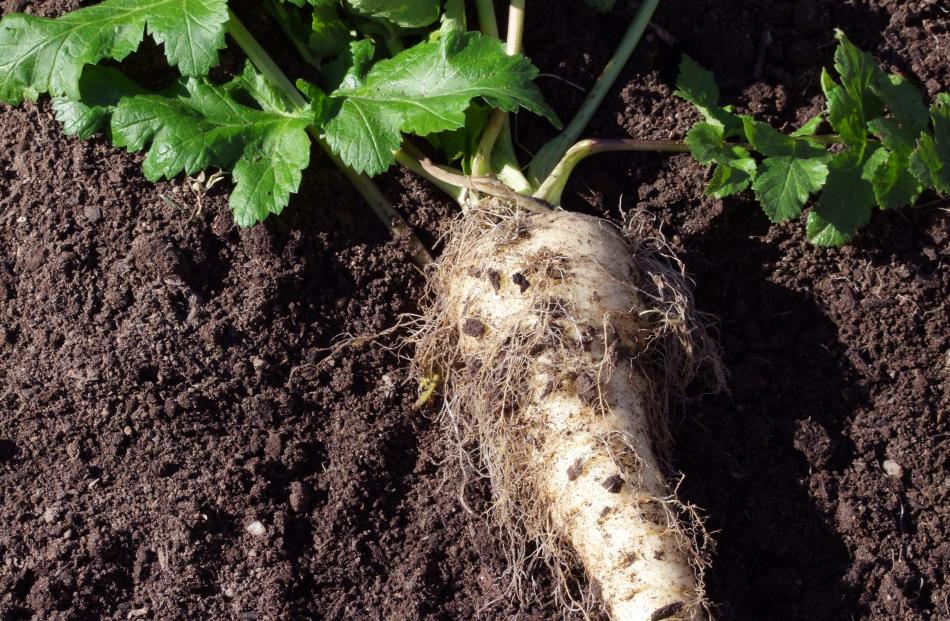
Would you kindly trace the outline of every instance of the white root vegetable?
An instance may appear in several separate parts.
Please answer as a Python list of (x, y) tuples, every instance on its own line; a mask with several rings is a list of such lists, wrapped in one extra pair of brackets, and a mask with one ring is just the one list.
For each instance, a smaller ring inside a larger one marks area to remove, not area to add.
[(600, 601), (614, 621), (698, 620), (705, 617), (701, 575), (702, 559), (696, 541), (699, 525), (670, 492), (657, 451), (666, 434), (663, 405), (657, 403), (659, 378), (647, 377), (645, 359), (658, 334), (658, 322), (677, 320), (649, 303), (643, 291), (660, 276), (642, 273), (635, 253), (614, 227), (597, 218), (560, 211), (486, 220), (461, 226), (434, 271), (431, 318), (417, 338), (417, 366), (446, 373), (446, 410), (462, 442), (476, 441), (495, 496), (495, 516), (516, 537), (533, 539), (556, 572), (565, 576), (577, 561), (583, 567), (595, 599)]

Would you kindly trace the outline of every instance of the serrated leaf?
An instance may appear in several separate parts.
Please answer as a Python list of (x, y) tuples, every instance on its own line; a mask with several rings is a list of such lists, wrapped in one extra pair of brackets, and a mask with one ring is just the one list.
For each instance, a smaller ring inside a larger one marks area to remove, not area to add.
[(885, 147), (880, 147), (872, 153), (864, 167), (863, 177), (871, 183), (878, 204), (881, 209), (890, 209), (914, 204), (923, 188), (919, 182), (909, 170), (909, 151), (893, 151)]
[(278, 91), (274, 85), (256, 70), (251, 62), (247, 61), (243, 71), (224, 87), (230, 91), (242, 91), (247, 93), (262, 109), (270, 111), (284, 112), (288, 110), (288, 103), (282, 94)]
[(324, 74), (330, 90), (357, 88), (364, 81), (365, 77), (372, 65), (376, 50), (374, 42), (367, 38), (351, 41), (347, 49), (332, 61), (326, 64)]
[(323, 6), (315, 6), (312, 13), (310, 33), (307, 39), (309, 49), (318, 60), (328, 57), (333, 57), (346, 50), (350, 37), (350, 29), (341, 17), (334, 2)]
[(728, 138), (741, 134), (742, 129), (741, 120), (726, 108), (719, 105), (719, 90), (712, 73), (701, 66), (690, 57), (684, 54), (680, 63), (675, 95), (693, 104), (710, 124), (718, 124), (722, 126), (724, 136)]
[(813, 144), (806, 138), (798, 138), (782, 134), (767, 124), (745, 115), (742, 119), (746, 136), (752, 146), (760, 153), (766, 156), (752, 185), (758, 200), (771, 222), (782, 222), (798, 216), (811, 193), (818, 191), (824, 184), (828, 174), (827, 162), (830, 157), (823, 147)]
[(775, 222), (782, 222), (799, 216), (810, 194), (822, 188), (828, 176), (828, 167), (821, 158), (800, 159), (790, 156), (767, 157), (763, 162), (752, 186), (757, 198), (770, 221)]
[(840, 246), (852, 239), (858, 228), (869, 222), (875, 197), (872, 186), (862, 175), (865, 161), (856, 151), (848, 150), (834, 156), (828, 165), (828, 175), (824, 187), (815, 206), (809, 214), (806, 223), (806, 236), (813, 243), (820, 246)]
[(315, 125), (321, 125), (329, 113), (329, 100), (324, 91), (317, 86), (303, 79), (298, 79), (295, 84), (297, 88), (306, 98), (309, 102), (309, 108), (313, 115)]
[(346, 0), (347, 4), (356, 12), (368, 17), (385, 20), (404, 28), (419, 28), (427, 26), (438, 20), (440, 12), (440, 0)]
[(64, 97), (53, 97), (52, 105), (56, 118), (63, 126), (65, 133), (85, 139), (102, 130), (108, 125), (109, 115), (122, 97), (143, 94), (145, 90), (116, 69), (92, 65), (85, 68), (79, 84), (80, 100), (75, 100)]
[(809, 119), (798, 129), (791, 133), (791, 136), (796, 137), (806, 137), (815, 135), (822, 122), (824, 121), (824, 113), (819, 113)]
[(106, 58), (121, 60), (139, 47), (146, 27), (157, 43), (164, 44), (167, 60), (187, 76), (203, 75), (218, 62), (218, 50), (224, 47), (224, 26), (228, 18), (227, 0), (106, 0), (99, 4), (75, 10), (53, 19), (13, 13), (0, 20), (0, 101), (18, 104), (24, 99), (35, 99), (43, 92), (76, 100), (80, 98), (79, 83), (84, 65), (93, 65)]
[(877, 94), (891, 112), (898, 123), (912, 136), (916, 136), (928, 126), (928, 112), (923, 100), (923, 96), (918, 88), (900, 76), (894, 74), (889, 75), (880, 70), (869, 87)]
[(724, 144), (723, 129), (721, 125), (707, 122), (698, 122), (688, 132), (685, 140), (693, 157), (703, 165), (713, 164), (721, 154)]
[(861, 104), (848, 94), (846, 90), (835, 82), (828, 72), (823, 69), (821, 75), (821, 84), (826, 98), (827, 114), (828, 121), (848, 145), (863, 148), (867, 141), (867, 134), (866, 123)]
[(825, 149), (808, 140), (785, 135), (765, 123), (757, 121), (753, 117), (745, 116), (742, 118), (745, 135), (755, 150), (766, 156), (787, 156), (804, 159), (815, 158), (825, 159), (827, 155)]
[(736, 151), (735, 158), (726, 163), (717, 164), (713, 171), (710, 181), (705, 190), (708, 195), (721, 199), (738, 193), (746, 189), (756, 174), (756, 165), (755, 160), (748, 156), (748, 152), (740, 147), (733, 147)]
[(880, 118), (869, 122), (868, 126), (874, 134), (880, 138), (883, 146), (871, 155), (865, 168), (865, 177), (871, 182), (879, 206), (883, 209), (887, 209), (914, 204), (923, 189), (921, 184), (911, 171), (911, 159), (916, 135), (894, 118)]
[(304, 112), (294, 114), (260, 110), (237, 103), (228, 87), (212, 86), (203, 80), (189, 79), (176, 96), (144, 95), (123, 98), (112, 113), (111, 130), (114, 143), (133, 151), (148, 149), (142, 166), (146, 177), (153, 181), (162, 177), (171, 178), (182, 172), (189, 174), (211, 167), (231, 168), (235, 186), (229, 201), (238, 224), (248, 226), (262, 220), (270, 213), (280, 213), (300, 184), (301, 172), (309, 163), (310, 143), (306, 128), (314, 119)]
[(950, 93), (940, 93), (930, 109), (930, 114), (933, 124), (933, 135), (923, 132), (919, 138), (916, 149), (911, 156), (910, 161), (911, 171), (921, 183), (943, 193), (950, 193)]
[(400, 147), (402, 132), (423, 135), (464, 127), (466, 110), (474, 99), (481, 98), (496, 108), (511, 112), (521, 107), (558, 123), (557, 119), (532, 81), (538, 71), (523, 55), (508, 56), (499, 41), (474, 33), (460, 33), (451, 31), (437, 41), (422, 42), (390, 59), (375, 64), (360, 84), (342, 86), (330, 96), (341, 102), (339, 111), (324, 127), (327, 142), (348, 166), (370, 175), (382, 172), (394, 162), (393, 152)]
[(880, 115), (882, 111), (882, 102), (874, 93), (870, 86), (877, 81), (878, 76), (883, 73), (872, 56), (856, 47), (839, 28), (834, 34), (839, 43), (834, 56), (834, 63), (840, 79), (841, 84), (849, 96), (860, 109), (862, 117), (866, 119), (874, 118)]
[(717, 123), (700, 122), (694, 125), (687, 134), (686, 141), (694, 158), (704, 165), (715, 164), (711, 179), (706, 189), (707, 194), (720, 199), (737, 193), (748, 187), (756, 172), (756, 163), (747, 150), (741, 146), (725, 144), (722, 126)]

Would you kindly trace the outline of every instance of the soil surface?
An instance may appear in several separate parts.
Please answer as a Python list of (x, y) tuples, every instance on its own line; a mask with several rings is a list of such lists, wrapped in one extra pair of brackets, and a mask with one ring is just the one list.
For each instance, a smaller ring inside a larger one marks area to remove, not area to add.
[[(65, 138), (46, 101), (0, 111), (0, 620), (550, 619), (556, 613), (541, 603), (521, 605), (503, 597), (505, 562), (487, 522), (461, 508), (461, 477), (432, 413), (412, 410), (416, 384), (384, 342), (333, 353), (338, 335), (378, 333), (418, 307), (424, 280), (337, 172), (313, 166), (286, 215), (245, 231), (231, 224), (224, 183), (202, 196), (181, 179), (149, 185), (140, 174), (140, 158), (110, 147), (102, 137), (85, 142)], [(583, 163), (568, 189), (566, 206), (615, 218), (634, 207), (647, 210), (679, 251), (695, 281), (699, 307), (716, 316), (730, 376), (728, 394), (696, 398), (675, 411), (673, 465), (685, 475), (680, 493), (703, 509), (717, 543), (707, 587), (720, 619), (883, 620), (950, 619), (950, 201), (926, 194), (918, 208), (877, 214), (855, 244), (840, 250), (816, 249), (804, 241), (801, 221), (774, 227), (747, 197), (715, 201), (702, 194), (708, 173), (686, 156), (613, 155)], [(680, 138), (697, 115), (670, 95), (681, 51), (717, 72), (725, 100), (789, 128), (818, 110), (818, 67), (830, 64), (834, 27), (932, 94), (950, 87), (950, 14), (944, 1), (668, 1), (589, 129), (590, 136)], [(633, 9), (622, 0), (605, 16), (566, 0), (529, 13), (525, 47), (544, 74), (538, 81), (563, 119), (575, 110), (621, 36)], [(426, 184), (395, 170), (380, 182), (388, 195), (430, 242), (451, 217), (450, 204)], [(0, 0), (0, 10), (56, 15), (80, 2)], [(518, 143), (530, 152), (553, 134), (550, 127), (522, 115), (517, 122)], [(478, 481), (467, 486), (467, 505), (486, 508), (486, 486)]]

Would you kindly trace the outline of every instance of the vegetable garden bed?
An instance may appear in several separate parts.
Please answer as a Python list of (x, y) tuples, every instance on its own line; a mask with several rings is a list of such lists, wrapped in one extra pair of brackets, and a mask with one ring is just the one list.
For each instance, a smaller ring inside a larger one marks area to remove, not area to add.
[[(86, 142), (64, 138), (47, 100), (20, 108), (0, 107), (0, 320), (0, 619), (323, 619), (552, 618), (550, 603), (518, 604), (503, 595), (505, 555), (487, 521), (464, 510), (486, 511), (490, 496), (485, 481), (470, 481), (460, 502), (461, 476), (432, 411), (415, 411), (416, 383), (399, 359), (377, 344), (363, 344), (325, 360), (337, 335), (379, 333), (419, 307), (424, 280), (338, 171), (312, 166), (285, 214), (246, 230), (233, 225), (225, 183), (208, 188), (176, 180), (149, 185), (141, 176), (140, 158), (111, 147), (100, 137)], [(674, 466), (686, 475), (679, 494), (702, 509), (717, 544), (707, 579), (709, 596), (723, 619), (939, 619), (949, 616), (950, 440), (950, 331), (948, 327), (950, 202), (928, 192), (915, 208), (878, 212), (850, 247), (823, 250), (806, 243), (800, 222), (771, 226), (749, 195), (719, 201), (702, 195), (710, 174), (687, 155), (624, 154), (582, 162), (564, 195), (566, 208), (616, 219), (634, 208), (647, 210), (646, 226), (666, 233), (696, 282), (697, 305), (719, 317), (730, 393), (691, 400), (673, 413)], [(950, 84), (950, 16), (940, 2), (702, 2), (662, 3), (649, 32), (584, 135), (663, 140), (682, 137), (700, 116), (672, 94), (681, 51), (715, 72), (725, 100), (783, 129), (798, 127), (820, 109), (818, 67), (830, 65), (836, 25), (886, 67), (920, 84), (931, 99)], [(571, 1), (529, 11), (524, 49), (543, 73), (537, 83), (561, 118), (570, 118), (620, 39), (634, 11), (622, 2), (606, 16)], [(385, 193), (427, 242), (434, 243), (453, 217), (449, 204), (431, 185), (395, 168), (380, 180)], [(514, 128), (519, 148), (534, 151), (553, 135), (546, 122), (521, 113)], [(57, 15), (79, 3), (2, 1), (2, 11)], [(248, 20), (256, 34), (292, 64), (294, 51), (264, 21)], [(552, 589), (551, 577), (540, 568), (532, 576), (542, 594)], [(239, 69), (241, 60), (225, 57), (225, 69)]]

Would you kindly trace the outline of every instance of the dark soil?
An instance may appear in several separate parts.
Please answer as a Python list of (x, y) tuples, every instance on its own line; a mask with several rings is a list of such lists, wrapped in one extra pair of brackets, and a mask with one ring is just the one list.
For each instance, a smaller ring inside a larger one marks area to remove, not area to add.
[[(465, 513), (459, 501), (460, 477), (431, 414), (412, 410), (416, 387), (401, 361), (378, 344), (331, 353), (337, 335), (376, 333), (417, 308), (424, 281), (338, 173), (313, 168), (286, 215), (245, 231), (232, 226), (222, 185), (200, 201), (183, 180), (149, 185), (140, 175), (138, 158), (95, 141), (66, 140), (45, 102), (0, 113), (0, 620), (185, 619), (548, 619), (554, 609), (514, 604), (501, 596), (505, 559), (484, 519)], [(685, 474), (682, 494), (703, 509), (718, 543), (707, 582), (721, 619), (950, 620), (950, 270), (950, 201), (926, 194), (919, 208), (878, 214), (854, 245), (841, 250), (819, 250), (804, 242), (801, 222), (773, 227), (746, 197), (717, 202), (702, 195), (707, 172), (686, 157), (643, 156), (604, 156), (583, 164), (567, 192), (569, 207), (614, 217), (634, 207), (651, 211), (695, 276), (699, 307), (718, 316), (730, 378), (728, 394), (698, 399), (678, 409), (673, 464)], [(795, 125), (817, 110), (817, 68), (833, 53), (832, 27), (840, 26), (862, 47), (933, 94), (950, 86), (950, 11), (942, 1), (666, 1), (655, 19), (665, 36), (651, 31), (589, 130), (592, 136), (652, 138), (680, 137), (696, 115), (670, 95), (681, 50), (717, 72), (725, 99), (781, 125)], [(539, 82), (560, 114), (567, 119), (584, 94), (556, 76), (589, 88), (633, 12), (623, 0), (612, 14), (597, 15), (573, 0), (530, 12), (526, 46), (545, 74)], [(433, 240), (452, 212), (438, 193), (408, 175), (395, 171), (382, 179), (385, 190), (416, 227)], [(0, 0), (0, 8), (55, 15), (79, 2)], [(522, 116), (517, 127), (520, 145), (533, 150), (552, 132), (547, 126)], [(468, 505), (485, 507), (485, 485), (468, 487)]]

